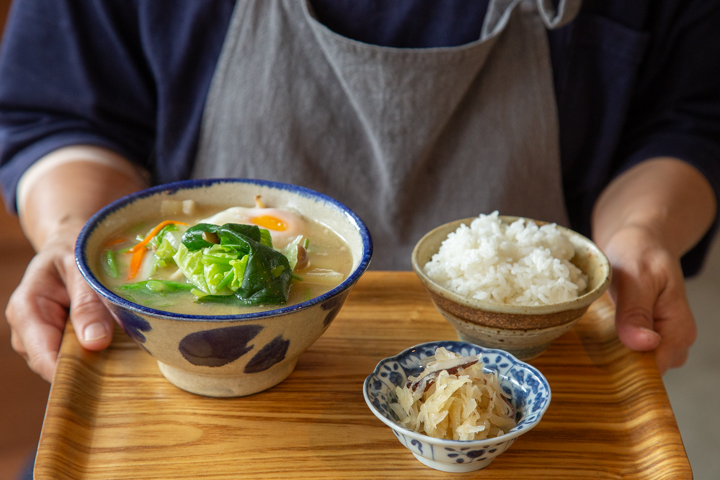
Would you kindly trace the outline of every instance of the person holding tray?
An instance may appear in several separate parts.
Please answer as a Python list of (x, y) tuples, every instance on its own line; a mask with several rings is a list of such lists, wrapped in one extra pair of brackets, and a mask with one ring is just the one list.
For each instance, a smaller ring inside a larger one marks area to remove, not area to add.
[(494, 210), (563, 224), (592, 237), (613, 263), (617, 334), (632, 350), (655, 350), (660, 372), (683, 364), (697, 333), (684, 290), (683, 276), (698, 272), (716, 226), (716, 203), (720, 180), (720, 4), (676, 0), (604, 1), (416, 0), (365, 2), (345, 0), (210, 1), (180, 0), (165, 2), (22, 0), (12, 6), (0, 55), (0, 179), (7, 208), (16, 213), (37, 254), (6, 308), (14, 347), (35, 371), (50, 382), (68, 312), (84, 348), (100, 351), (111, 343), (112, 318), (76, 270), (73, 249), (78, 232), (93, 213), (115, 199), (148, 186), (188, 178), (221, 177), (262, 178), (301, 185), (327, 194), (350, 206), (369, 226), (377, 246), (373, 269), (409, 269), (410, 249), (423, 233), (444, 222)]

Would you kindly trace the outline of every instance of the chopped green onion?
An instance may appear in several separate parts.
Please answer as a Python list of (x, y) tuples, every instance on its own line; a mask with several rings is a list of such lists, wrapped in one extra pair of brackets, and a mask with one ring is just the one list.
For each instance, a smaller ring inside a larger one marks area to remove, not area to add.
[(260, 242), (264, 245), (268, 246), (269, 248), (273, 248), (272, 238), (270, 233), (268, 229), (260, 228)]
[(202, 254), (202, 262), (206, 264), (217, 264), (230, 265), (230, 261), (235, 259), (233, 258), (225, 257), (207, 254)]
[(234, 269), (230, 269), (225, 275), (222, 281), (217, 285), (216, 289), (217, 291), (221, 291), (223, 289), (232, 281), (235, 276)]
[(102, 265), (105, 271), (110, 277), (114, 278), (118, 278), (119, 274), (115, 260), (114, 251), (109, 249), (105, 254), (105, 260)]
[(192, 288), (191, 293), (197, 297), (199, 299), (208, 295), (208, 294), (196, 288)]
[(160, 247), (166, 233), (173, 231), (178, 231), (178, 226), (174, 223), (169, 223), (157, 232), (149, 242), (156, 248)]
[(146, 287), (150, 290), (159, 293), (164, 291), (165, 289), (163, 283), (156, 280), (148, 280), (146, 284)]
[(278, 265), (278, 266), (272, 269), (271, 272), (273, 276), (273, 277), (277, 278), (282, 274), (285, 269), (286, 268), (282, 265)]
[(118, 289), (124, 291), (129, 291), (149, 293), (157, 293), (161, 294), (170, 293), (174, 293), (180, 291), (189, 291), (194, 287), (191, 284), (166, 280), (146, 280), (148, 281), (143, 281), (119, 286)]

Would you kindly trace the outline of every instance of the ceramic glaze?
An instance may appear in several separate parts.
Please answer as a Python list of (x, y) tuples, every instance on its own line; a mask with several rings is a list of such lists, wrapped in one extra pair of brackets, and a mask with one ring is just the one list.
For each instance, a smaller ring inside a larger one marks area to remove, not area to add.
[(136, 314), (131, 311), (122, 308), (115, 305), (107, 305), (111, 313), (127, 335), (139, 344), (143, 344), (146, 342), (146, 338), (143, 332), (148, 332), (152, 330), (151, 324), (141, 316)]
[(213, 367), (225, 365), (238, 359), (253, 349), (248, 344), (264, 328), (259, 325), (238, 325), (233, 326), (195, 332), (186, 336), (180, 341), (178, 349), (184, 358), (192, 364)]
[(339, 295), (325, 302), (320, 307), (327, 312), (327, 313), (323, 322), (323, 325), (327, 327), (332, 322), (339, 312), (345, 300), (347, 293)]
[(285, 359), (286, 354), (290, 345), (290, 341), (282, 338), (282, 336), (278, 336), (260, 349), (257, 353), (248, 363), (244, 369), (244, 373), (248, 374), (261, 372), (266, 370)]

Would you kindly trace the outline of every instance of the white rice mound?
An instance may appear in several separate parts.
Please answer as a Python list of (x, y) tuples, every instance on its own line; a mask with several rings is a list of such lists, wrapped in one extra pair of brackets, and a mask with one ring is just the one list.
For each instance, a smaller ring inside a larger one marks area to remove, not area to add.
[(555, 224), (539, 226), (534, 221), (518, 220), (509, 225), (503, 224), (496, 211), (489, 215), (482, 214), (471, 222), (470, 226), (463, 224), (444, 240), (439, 250), (424, 267), (425, 273), (435, 282), (443, 287), (469, 298), (507, 304), (530, 306), (556, 304), (577, 298), (587, 288), (587, 277), (580, 269), (570, 262), (575, 253), (574, 246)]

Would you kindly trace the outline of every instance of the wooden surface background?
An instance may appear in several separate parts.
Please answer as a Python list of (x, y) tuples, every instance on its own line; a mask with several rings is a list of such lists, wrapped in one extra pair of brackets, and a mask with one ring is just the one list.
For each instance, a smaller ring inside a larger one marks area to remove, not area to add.
[(449, 324), (437, 313), (413, 272), (369, 272), (361, 279), (330, 329), (300, 359), (296, 369), (286, 381), (268, 391), (248, 397), (232, 399), (203, 398), (178, 389), (162, 378), (153, 359), (134, 345), (118, 328), (112, 347), (98, 354), (81, 350), (69, 326), (61, 350), (58, 373), (51, 391), (36, 470), (37, 479), (229, 479), (244, 478), (285, 479), (472, 478), (495, 479), (684, 479), (692, 476), (668, 399), (652, 356), (629, 351), (617, 341), (613, 326), (613, 307), (607, 296), (600, 298), (572, 331), (557, 340), (545, 354), (531, 362), (547, 377), (552, 389), (553, 401), (541, 423), (486, 468), (471, 474), (447, 474), (424, 467), (367, 408), (362, 395), (362, 383), (379, 360), (420, 342), (457, 338)]

